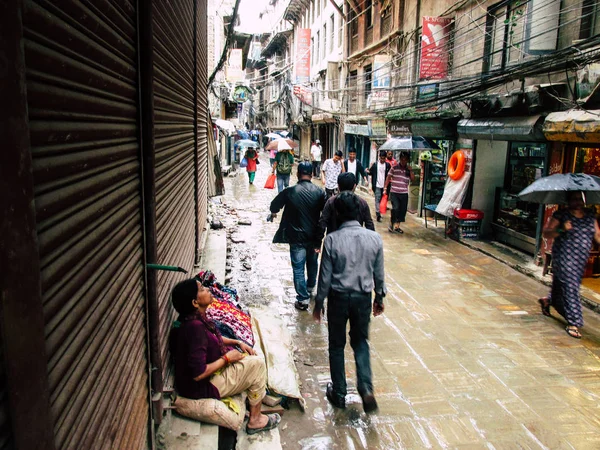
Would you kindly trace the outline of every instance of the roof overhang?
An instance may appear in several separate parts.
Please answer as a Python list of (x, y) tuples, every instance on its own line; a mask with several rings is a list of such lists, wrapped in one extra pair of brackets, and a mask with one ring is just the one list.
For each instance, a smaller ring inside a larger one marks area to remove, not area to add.
[(301, 19), (302, 15), (306, 9), (310, 6), (310, 0), (291, 0), (284, 13), (284, 19), (289, 21), (293, 23), (297, 23)]
[(273, 35), (270, 40), (266, 44), (264, 49), (261, 53), (261, 57), (268, 57), (270, 56), (285, 45), (288, 37), (292, 34), (293, 30), (284, 30), (286, 31), (281, 31)]
[(539, 115), (533, 116), (517, 117), (482, 118), (478, 119), (463, 119), (458, 122), (457, 129), (460, 136), (468, 139), (536, 142), (545, 141), (546, 139), (542, 130), (543, 116)]
[(600, 110), (571, 110), (569, 111), (552, 113), (547, 116), (543, 126), (543, 131), (546, 138), (551, 141), (556, 141), (586, 143), (596, 143), (600, 142)]

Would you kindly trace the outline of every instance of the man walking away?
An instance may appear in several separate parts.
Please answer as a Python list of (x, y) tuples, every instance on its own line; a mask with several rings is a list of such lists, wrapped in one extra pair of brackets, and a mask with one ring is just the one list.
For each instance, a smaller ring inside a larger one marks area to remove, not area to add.
[(360, 175), (368, 182), (368, 175), (361, 162), (356, 159), (356, 148), (350, 147), (348, 155), (348, 159), (344, 161), (345, 172), (353, 173), (356, 178), (356, 184), (360, 183)]
[[(319, 221), (319, 225), (323, 234), (326, 230), (328, 234), (333, 232), (338, 229), (337, 219), (335, 211), (334, 202), (337, 196), (332, 196), (327, 201), (325, 205)], [(365, 227), (370, 230), (375, 230), (374, 224), (370, 213), (370, 209), (367, 202), (362, 197), (356, 196), (359, 203), (358, 217), (358, 221), (360, 225)], [(355, 176), (349, 172), (338, 175), (338, 186), (340, 193), (345, 192), (354, 192), (357, 184)]]
[(340, 173), (344, 172), (343, 160), (342, 159), (343, 153), (339, 150), (334, 153), (333, 158), (327, 159), (324, 163), (321, 169), (321, 176), (325, 189), (327, 199), (337, 193), (337, 179)]
[(319, 218), (325, 202), (325, 194), (322, 189), (311, 183), (312, 173), (312, 164), (305, 160), (298, 165), (298, 183), (292, 187), (282, 191), (271, 201), (270, 210), (273, 217), (284, 207), (283, 214), (279, 228), (273, 239), (273, 243), (289, 243), (296, 299), (295, 307), (300, 310), (307, 310), (311, 294), (314, 293), (318, 269), (318, 254), (321, 244), (321, 235), (318, 224)]
[(320, 177), (321, 166), (322, 150), (319, 139), (313, 142), (310, 150), (313, 170), (312, 176), (316, 177)]
[(380, 202), (384, 192), (385, 181), (391, 169), (391, 164), (386, 161), (386, 152), (382, 149), (379, 153), (379, 160), (373, 163), (368, 172), (371, 178), (371, 187), (375, 197), (375, 203), (376, 217), (378, 222), (381, 222)]
[(391, 183), (391, 197), (392, 205), (391, 224), (388, 230), (391, 232), (404, 233), (400, 226), (401, 223), (405, 222), (408, 203), (408, 194), (410, 182), (414, 180), (414, 174), (408, 163), (408, 154), (404, 151), (400, 156), (400, 160), (398, 164), (392, 167), (386, 179), (385, 186), (386, 190)]
[[(345, 372), (344, 350), (346, 342), (346, 324), (350, 322), (350, 343), (354, 353), (357, 375), (357, 389), (362, 399), (364, 411), (368, 413), (377, 409), (377, 403), (373, 394), (373, 388), (368, 335), (371, 309), (375, 317), (384, 312), (383, 300), (386, 293), (384, 278), (384, 261), (382, 240), (378, 233), (361, 227), (356, 219), (359, 203), (356, 195), (350, 192), (342, 192), (336, 198), (334, 204), (340, 228), (335, 232), (327, 235), (324, 242), (318, 288), (313, 316), (316, 321), (320, 322), (323, 310), (324, 298), (328, 298), (327, 315), (328, 319), (330, 371), (332, 382), (327, 385), (326, 396), (333, 406), (344, 408), (347, 391)], [(371, 303), (373, 289), (375, 293), (375, 301)]]
[(277, 179), (278, 193), (289, 186), (290, 176), (294, 162), (294, 156), (290, 145), (283, 139), (278, 142), (278, 151), (275, 157), (272, 170), (273, 175), (277, 172)]

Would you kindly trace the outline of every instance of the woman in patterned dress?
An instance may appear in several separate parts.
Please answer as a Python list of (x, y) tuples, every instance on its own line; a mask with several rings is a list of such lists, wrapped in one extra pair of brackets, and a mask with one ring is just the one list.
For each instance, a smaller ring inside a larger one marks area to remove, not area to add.
[(560, 315), (564, 317), (567, 322), (566, 331), (570, 336), (578, 339), (582, 337), (578, 327), (583, 326), (583, 321), (581, 301), (579, 293), (581, 281), (583, 276), (591, 248), (593, 239), (600, 243), (600, 231), (594, 214), (591, 210), (585, 209), (582, 193), (578, 191), (569, 192), (567, 208), (556, 211), (543, 233), (544, 237), (554, 239), (552, 250), (553, 281), (550, 296), (539, 299), (543, 315), (550, 316), (550, 306), (554, 307)]

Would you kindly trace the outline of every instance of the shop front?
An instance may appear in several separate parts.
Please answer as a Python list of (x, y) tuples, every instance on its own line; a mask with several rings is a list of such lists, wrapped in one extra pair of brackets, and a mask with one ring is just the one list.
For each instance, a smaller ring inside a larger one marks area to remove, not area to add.
[(369, 167), (371, 156), (371, 143), (368, 123), (344, 123), (345, 145), (345, 157), (351, 148), (355, 148), (357, 155), (356, 157), (365, 168)]
[(536, 180), (548, 174), (549, 162), (549, 146), (542, 132), (543, 116), (538, 116), (524, 117), (469, 119), (464, 119), (458, 122), (458, 131), (460, 136), (475, 141), (475, 161), (473, 175), (473, 208), (484, 211), (485, 217), (482, 229), (482, 234), (502, 243), (534, 256), (538, 254), (542, 241), (542, 232), (544, 209), (540, 204), (521, 201), (517, 194)]
[(394, 120), (389, 122), (388, 126), (389, 134), (393, 137), (421, 136), (431, 140), (440, 148), (431, 150), (431, 159), (420, 160), (419, 152), (411, 152), (410, 165), (415, 168), (416, 184), (419, 190), (411, 195), (411, 209), (420, 211), (419, 215), (423, 215), (425, 205), (437, 205), (443, 196), (446, 179), (447, 162), (455, 149), (457, 134), (456, 126), (459, 118), (449, 118), (447, 119), (410, 120)]
[(321, 113), (317, 114), (313, 114), (311, 118), (313, 125), (313, 129), (311, 141), (320, 140), (321, 145), (323, 152), (322, 157), (322, 161), (332, 157), (334, 153), (339, 147), (337, 136), (337, 123), (335, 117), (329, 113)]

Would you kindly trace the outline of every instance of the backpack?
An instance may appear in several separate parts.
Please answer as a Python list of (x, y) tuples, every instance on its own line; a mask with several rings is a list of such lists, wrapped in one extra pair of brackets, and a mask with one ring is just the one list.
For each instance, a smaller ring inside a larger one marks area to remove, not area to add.
[(291, 174), (292, 171), (293, 161), (291, 154), (287, 153), (281, 153), (281, 155), (277, 164), (277, 171), (278, 173), (283, 175), (287, 174)]

